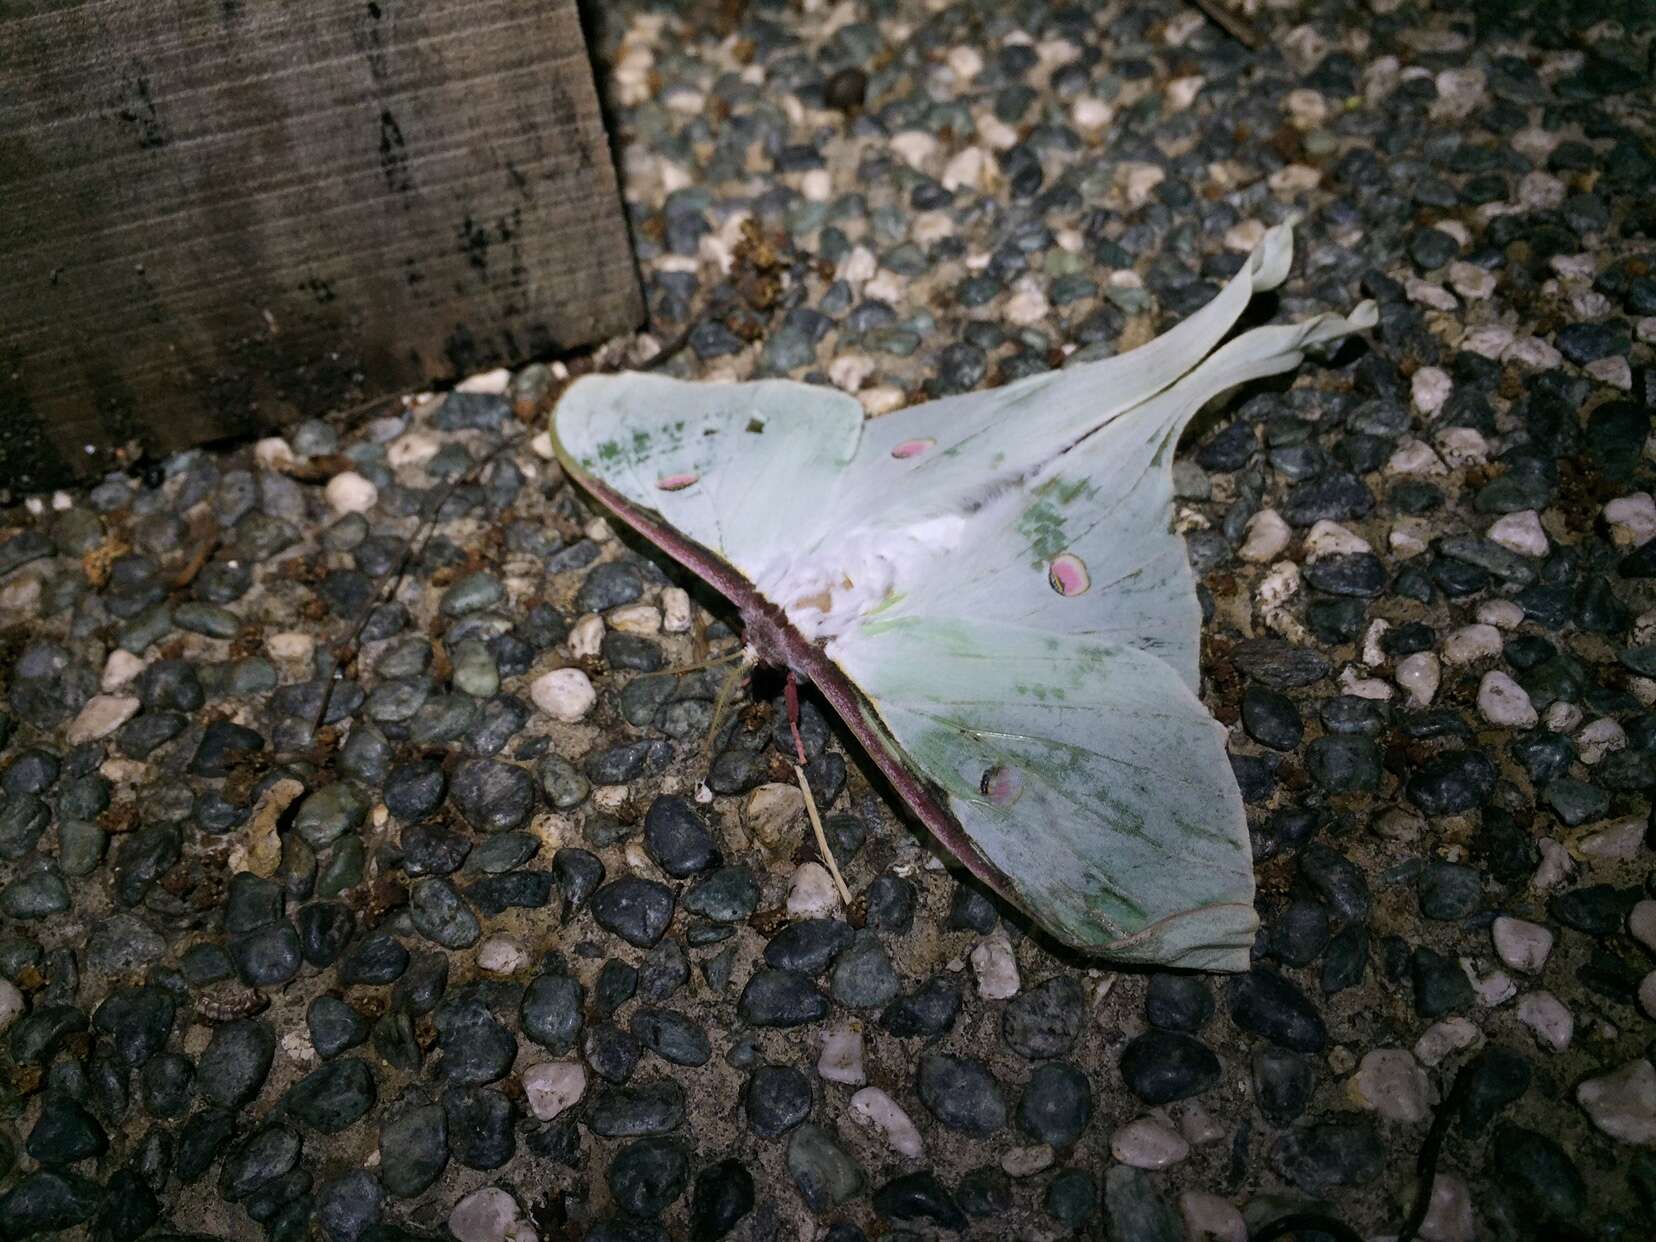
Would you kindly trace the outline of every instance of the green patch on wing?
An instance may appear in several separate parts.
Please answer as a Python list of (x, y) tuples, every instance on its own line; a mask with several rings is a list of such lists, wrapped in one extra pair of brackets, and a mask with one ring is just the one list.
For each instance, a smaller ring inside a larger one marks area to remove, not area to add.
[(1033, 499), (1018, 518), (1015, 529), (1025, 539), (1032, 556), (1031, 567), (1041, 568), (1072, 546), (1073, 540), (1067, 526), (1068, 510), (1079, 501), (1089, 502), (1097, 495), (1097, 488), (1086, 479), (1068, 480), (1060, 475), (1055, 475), (1032, 490)]

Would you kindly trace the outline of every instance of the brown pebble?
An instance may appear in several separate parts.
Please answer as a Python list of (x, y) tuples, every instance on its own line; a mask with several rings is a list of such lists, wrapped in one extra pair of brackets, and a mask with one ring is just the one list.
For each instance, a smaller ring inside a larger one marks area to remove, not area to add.
[(824, 88), (825, 103), (831, 108), (843, 111), (850, 111), (861, 107), (865, 99), (868, 81), (867, 74), (859, 68), (849, 67), (835, 72), (828, 80)]

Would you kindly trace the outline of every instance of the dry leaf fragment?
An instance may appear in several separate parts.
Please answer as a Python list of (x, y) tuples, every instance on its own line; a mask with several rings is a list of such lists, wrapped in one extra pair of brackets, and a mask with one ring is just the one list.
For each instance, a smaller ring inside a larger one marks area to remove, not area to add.
[(304, 791), (304, 785), (296, 779), (284, 778), (273, 783), (265, 792), (251, 815), (243, 849), (245, 853), (245, 869), (266, 879), (274, 875), (280, 863), (282, 848), (277, 827), (284, 812)]

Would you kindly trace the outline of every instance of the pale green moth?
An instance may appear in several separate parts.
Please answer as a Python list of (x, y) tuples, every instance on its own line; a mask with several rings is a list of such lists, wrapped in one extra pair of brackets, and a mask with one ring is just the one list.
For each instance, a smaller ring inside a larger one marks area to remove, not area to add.
[(1291, 263), (1291, 230), (1272, 228), (1227, 287), (1197, 314), (1139, 349), (989, 390), (934, 401), (870, 420), (850, 395), (786, 380), (704, 385), (637, 373), (585, 378), (571, 386), (554, 412), (553, 441), (564, 468), (619, 516), (736, 603), (757, 656), (816, 685), (928, 829), (972, 871), (1064, 943), (1121, 961), (1244, 971), (1257, 926), (1251, 854), (1242, 805), (1219, 726), (1198, 699), (1199, 608), (1182, 538), (1171, 532), (1173, 451), (1185, 423), (1211, 398), (1244, 382), (1297, 367), (1304, 347), (1374, 325), (1375, 307), (1247, 332), (1216, 349), (1255, 293), (1281, 284)]

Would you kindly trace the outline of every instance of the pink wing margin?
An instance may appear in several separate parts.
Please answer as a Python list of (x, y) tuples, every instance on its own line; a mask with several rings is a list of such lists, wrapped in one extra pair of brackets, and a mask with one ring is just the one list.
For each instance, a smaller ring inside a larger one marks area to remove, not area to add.
[(702, 579), (738, 608), (747, 629), (747, 638), (767, 663), (787, 668), (819, 689), (872, 761), (909, 806), (918, 820), (976, 877), (1014, 905), (1019, 904), (1009, 878), (980, 855), (954, 816), (948, 811), (942, 794), (908, 764), (903, 752), (879, 722), (878, 715), (855, 684), (817, 647), (787, 622), (784, 613), (723, 558), (670, 528), (665, 522), (579, 469), (559, 452), (560, 460), (568, 474), (634, 531)]

